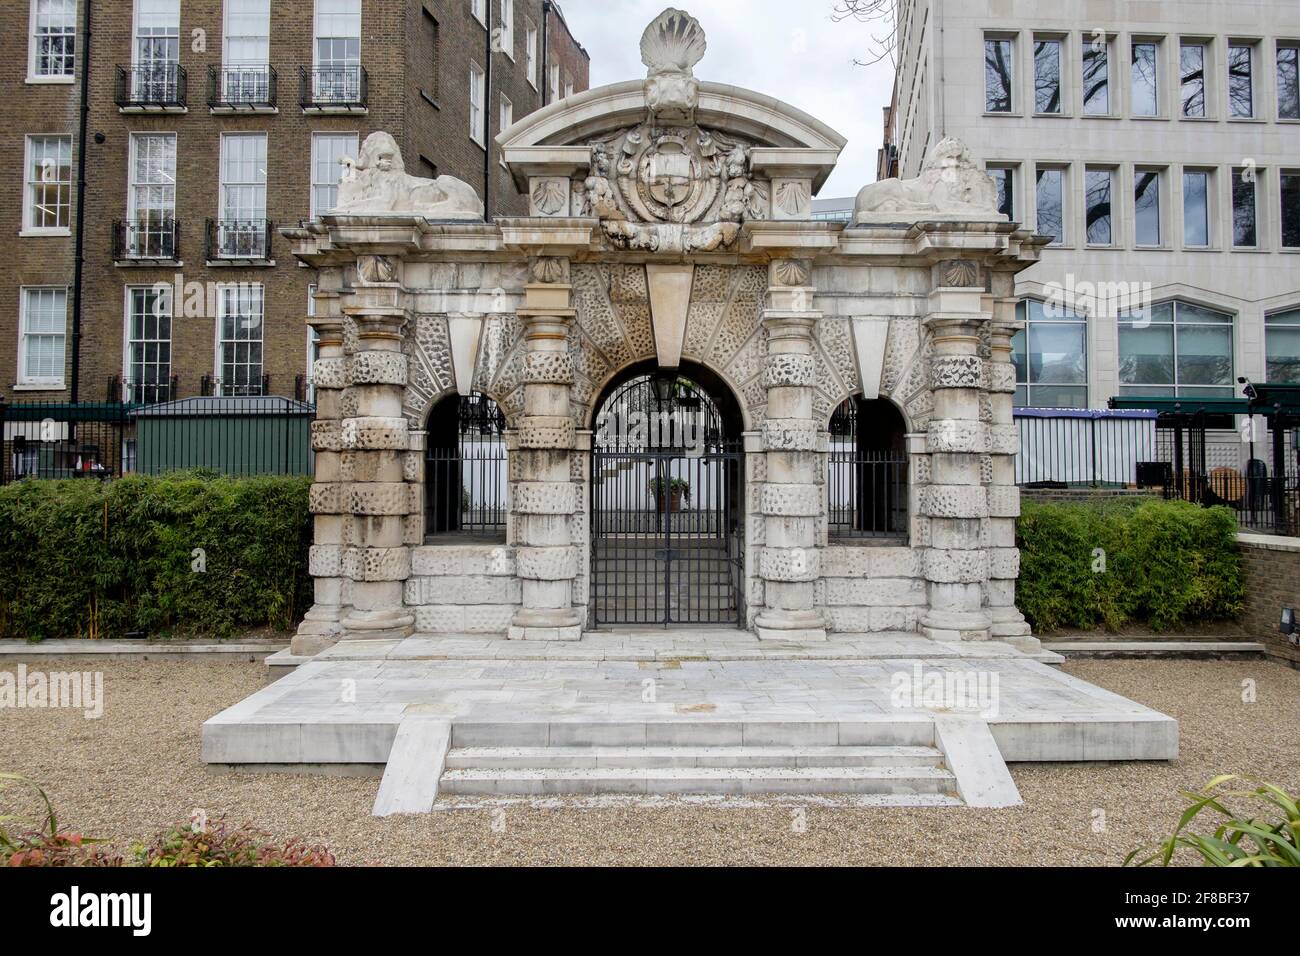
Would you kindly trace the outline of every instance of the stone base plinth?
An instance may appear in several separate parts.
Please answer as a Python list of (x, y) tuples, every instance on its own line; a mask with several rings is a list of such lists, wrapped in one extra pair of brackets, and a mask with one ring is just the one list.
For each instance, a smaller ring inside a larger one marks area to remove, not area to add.
[(402, 639), (414, 633), (415, 627), (415, 615), (408, 610), (352, 612), (343, 620), (344, 637), (349, 640), (389, 640)]
[(828, 624), (824, 616), (818, 612), (791, 612), (767, 611), (757, 615), (754, 621), (754, 632), (760, 641), (811, 642), (824, 642), (828, 640)]

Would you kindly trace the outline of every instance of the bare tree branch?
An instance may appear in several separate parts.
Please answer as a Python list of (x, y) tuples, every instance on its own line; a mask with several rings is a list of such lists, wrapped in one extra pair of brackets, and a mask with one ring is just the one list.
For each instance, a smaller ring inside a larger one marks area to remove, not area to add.
[(886, 26), (882, 33), (872, 32), (866, 60), (855, 59), (854, 64), (862, 66), (869, 66), (887, 59), (896, 67), (897, 25), (896, 17), (898, 0), (837, 0), (830, 17), (835, 23), (850, 19), (869, 24), (882, 23)]

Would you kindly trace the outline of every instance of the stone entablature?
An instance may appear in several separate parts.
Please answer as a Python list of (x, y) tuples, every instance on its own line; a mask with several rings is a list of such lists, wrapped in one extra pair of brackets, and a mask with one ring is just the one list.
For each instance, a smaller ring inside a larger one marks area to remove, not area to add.
[[(318, 420), (313, 427), (316, 603), (294, 646), (308, 654), (338, 639), (424, 630), (497, 634), (523, 640), (577, 640), (586, 626), (590, 570), (589, 467), (596, 401), (623, 372), (644, 362), (675, 369), (686, 361), (712, 371), (736, 397), (744, 427), (743, 529), (746, 623), (765, 639), (810, 640), (839, 631), (916, 630), (943, 639), (1033, 640), (1014, 605), (1016, 488), (1010, 338), (1015, 329), (1013, 277), (1037, 259), (1041, 242), (984, 207), (969, 155), (951, 148), (926, 184), (898, 186), (854, 226), (806, 220), (806, 202), (833, 166), (843, 140), (812, 118), (755, 93), (695, 81), (689, 69), (665, 68), (651, 43), (648, 81), (593, 90), (538, 112), (502, 135), (506, 159), (534, 206), (532, 216), (485, 223), (414, 215), (330, 214), (290, 234), (298, 257), (318, 271)], [(441, 397), (472, 392), (489, 395), (507, 416), (509, 468), (507, 539), (499, 546), (424, 545), (424, 452), (428, 414)], [(889, 399), (901, 410), (908, 429), (910, 534), (907, 548), (840, 547), (827, 537), (827, 425), (834, 408), (851, 395)], [(689, 22), (666, 33), (699, 48)], [(942, 206), (954, 194), (965, 205), (946, 216)]]

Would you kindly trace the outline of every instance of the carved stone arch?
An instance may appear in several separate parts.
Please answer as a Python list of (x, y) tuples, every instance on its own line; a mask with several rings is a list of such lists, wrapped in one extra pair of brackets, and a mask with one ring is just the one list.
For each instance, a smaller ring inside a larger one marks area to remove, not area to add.
[[(601, 402), (619, 382), (637, 374), (639, 366), (647, 367), (646, 359), (641, 359), (612, 370), (599, 382), (595, 383), (590, 400), (586, 403), (578, 420), (582, 428), (595, 429), (595, 418)], [(693, 361), (684, 361), (682, 371), (688, 379), (694, 370), (701, 370), (718, 379), (718, 383), (730, 392), (729, 398), (735, 403), (740, 419), (742, 432), (757, 429), (761, 423), (743, 401), (743, 393), (725, 372), (710, 364)]]

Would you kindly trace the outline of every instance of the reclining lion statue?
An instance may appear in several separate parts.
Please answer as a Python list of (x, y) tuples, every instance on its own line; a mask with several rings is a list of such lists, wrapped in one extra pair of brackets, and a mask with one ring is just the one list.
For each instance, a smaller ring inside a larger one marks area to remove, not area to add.
[(965, 144), (950, 136), (941, 141), (924, 163), (919, 177), (907, 180), (889, 179), (865, 186), (858, 194), (855, 205), (854, 222), (896, 221), (898, 213), (911, 216), (948, 216), (1003, 221), (1007, 218), (998, 211), (997, 188), (991, 178), (975, 164)]
[(433, 220), (483, 220), (484, 205), (472, 186), (454, 177), (444, 175), (431, 180), (408, 175), (396, 140), (387, 132), (376, 132), (367, 137), (362, 146), (359, 158), (343, 157), (344, 172), (339, 183), (337, 204), (331, 213), (354, 215), (416, 215)]

